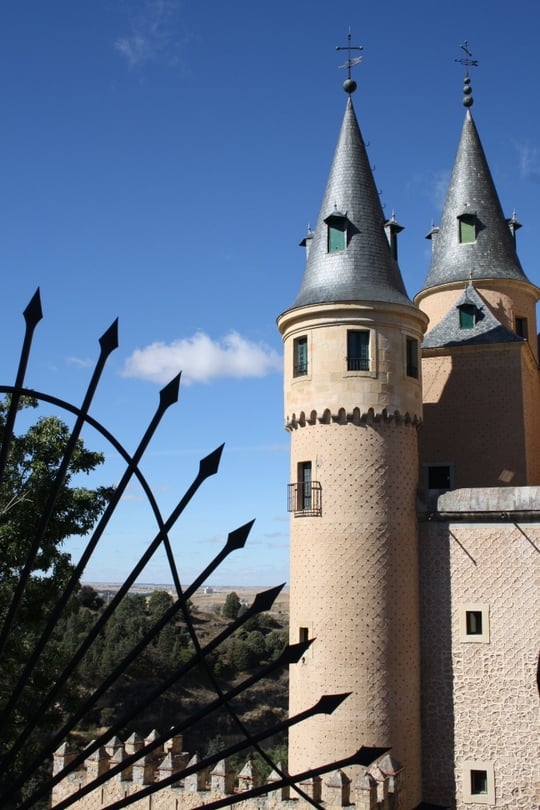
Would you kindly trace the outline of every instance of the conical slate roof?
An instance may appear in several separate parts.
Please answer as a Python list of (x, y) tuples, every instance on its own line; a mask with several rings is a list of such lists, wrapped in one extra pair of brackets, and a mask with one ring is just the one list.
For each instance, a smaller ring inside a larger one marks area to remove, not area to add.
[[(322, 303), (364, 301), (389, 302), (410, 305), (397, 263), (392, 256), (384, 228), (384, 215), (351, 99), (349, 96), (336, 149), (316, 227), (314, 231), (300, 291), (291, 308)], [(327, 221), (333, 214), (347, 223), (347, 245), (345, 249), (333, 252), (328, 252)]]
[[(514, 240), (504, 216), (475, 124), (471, 114), (467, 109), (455, 163), (442, 215), (440, 227), (434, 241), (431, 266), (422, 290), (448, 283), (473, 279), (492, 279), (501, 278), (527, 281), (516, 253)], [(459, 218), (464, 215), (473, 216), (477, 236), (473, 242), (459, 244)]]

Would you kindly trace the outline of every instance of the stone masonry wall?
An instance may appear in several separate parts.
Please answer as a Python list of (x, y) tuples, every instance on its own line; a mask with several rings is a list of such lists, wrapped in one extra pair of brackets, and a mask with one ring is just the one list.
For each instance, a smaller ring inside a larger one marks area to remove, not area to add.
[[(240, 810), (284, 810), (288, 807), (312, 807), (311, 803), (287, 785), (271, 789), (282, 776), (276, 771), (272, 772), (266, 782), (270, 790), (255, 798), (238, 801), (241, 794), (262, 784), (258, 772), (250, 759), (239, 773), (234, 773), (225, 760), (221, 760), (209, 771), (206, 767), (183, 777), (182, 769), (197, 767), (197, 757), (186, 753), (173, 753), (166, 745), (167, 751), (158, 748), (124, 771), (113, 776), (102, 785), (82, 796), (70, 806), (75, 810), (100, 810), (115, 802), (132, 797), (163, 780), (178, 774), (178, 780), (149, 795), (134, 800), (129, 806), (137, 810), (192, 810), (214, 801), (226, 801), (228, 797), (234, 798)], [(388, 754), (384, 754), (368, 769), (364, 769), (353, 779), (340, 770), (300, 782), (299, 786), (305, 795), (318, 802), (323, 800), (328, 807), (344, 807), (354, 803), (358, 810), (402, 810), (400, 802), (403, 768)], [(53, 808), (91, 784), (96, 777), (103, 775), (123, 761), (125, 755), (151, 740), (155, 731), (145, 740), (133, 734), (124, 744), (116, 738), (90, 756), (80, 768), (58, 783), (53, 792), (52, 803)], [(65, 744), (55, 753), (53, 773), (59, 773), (69, 762), (72, 755)], [(170, 744), (174, 748), (179, 738), (173, 738)]]
[[(539, 593), (540, 522), (515, 523), (502, 507), (499, 522), (481, 523), (465, 521), (472, 513), (462, 497), (462, 518), (439, 523), (435, 517), (421, 525), (422, 635), (422, 674), (424, 799), (462, 810), (483, 806), (507, 810), (530, 810), (540, 802), (539, 773), (538, 696), (536, 677), (540, 631)], [(478, 762), (493, 781), (493, 802), (483, 795), (470, 802), (468, 770)], [(483, 612), (483, 636), (466, 636), (465, 617), (467, 609)], [(442, 495), (445, 510), (460, 507), (460, 492)], [(475, 492), (477, 508), (482, 509), (481, 489)], [(491, 509), (496, 490), (487, 490)], [(509, 490), (504, 490), (504, 507), (508, 507)], [(534, 500), (540, 505), (540, 489)]]

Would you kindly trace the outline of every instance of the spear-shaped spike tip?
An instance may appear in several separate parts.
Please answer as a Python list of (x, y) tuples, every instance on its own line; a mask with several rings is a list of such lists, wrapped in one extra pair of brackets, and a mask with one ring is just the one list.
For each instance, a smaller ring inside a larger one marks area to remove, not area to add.
[(310, 640), (289, 645), (285, 648), (277, 660), (280, 666), (283, 666), (297, 663), (306, 652), (313, 641), (313, 639), (308, 639)]
[(251, 529), (256, 520), (252, 520), (244, 525), (229, 533), (224, 551), (227, 554), (235, 550), (238, 550), (244, 547)]
[(28, 326), (35, 327), (36, 325), (43, 317), (40, 294), (40, 289), (39, 286), (32, 297), (23, 314)]
[(217, 473), (224, 446), (224, 443), (200, 461), (200, 466), (199, 475), (205, 478)]
[(366, 767), (370, 766), (374, 761), (392, 749), (388, 747), (382, 748), (370, 747), (362, 746), (356, 753), (354, 756), (354, 763)]
[(181, 372), (173, 378), (160, 392), (160, 401), (161, 407), (165, 409), (178, 401)]
[(272, 606), (275, 600), (283, 588), (285, 583), (283, 584), (259, 593), (255, 597), (251, 609), (254, 614), (268, 611)]
[(101, 337), (99, 341), (102, 351), (107, 356), (118, 347), (119, 343), (118, 336), (118, 319), (117, 317)]
[(346, 692), (346, 693), (327, 695), (323, 695), (314, 708), (317, 713), (332, 714), (353, 692)]

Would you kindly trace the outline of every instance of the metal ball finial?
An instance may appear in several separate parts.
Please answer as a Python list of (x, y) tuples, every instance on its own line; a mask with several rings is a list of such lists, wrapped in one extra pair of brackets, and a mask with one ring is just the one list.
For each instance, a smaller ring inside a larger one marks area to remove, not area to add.
[(355, 92), (357, 88), (357, 84), (353, 79), (349, 78), (343, 82), (343, 87), (344, 91), (350, 95), (351, 94)]
[(459, 46), (465, 54), (466, 56), (455, 60), (455, 61), (465, 66), (466, 71), (465, 73), (462, 104), (467, 108), (469, 108), (473, 105), (474, 101), (472, 93), (471, 81), (468, 70), (470, 66), (477, 67), (478, 65), (478, 60), (474, 59), (472, 53), (469, 48), (467, 40)]

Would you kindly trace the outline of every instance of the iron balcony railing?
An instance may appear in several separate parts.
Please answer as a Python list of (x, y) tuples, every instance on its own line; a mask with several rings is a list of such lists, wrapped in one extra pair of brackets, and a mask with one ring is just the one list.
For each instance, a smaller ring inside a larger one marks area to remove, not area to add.
[(347, 357), (347, 371), (369, 371), (369, 357)]
[(288, 511), (294, 513), (296, 517), (319, 516), (322, 514), (322, 488), (320, 482), (314, 481), (292, 483), (288, 485)]

